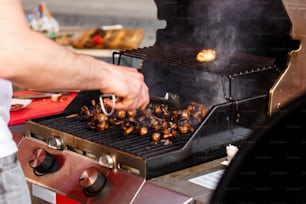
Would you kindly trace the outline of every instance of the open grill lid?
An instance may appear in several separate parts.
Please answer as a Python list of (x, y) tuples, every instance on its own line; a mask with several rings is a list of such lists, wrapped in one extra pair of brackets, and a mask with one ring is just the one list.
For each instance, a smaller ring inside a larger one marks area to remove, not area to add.
[[(156, 31), (156, 43), (152, 47), (121, 51), (119, 55), (143, 59), (140, 71), (144, 74), (146, 83), (150, 88), (151, 94), (162, 96), (167, 92), (175, 93), (188, 100), (193, 100), (210, 105), (225, 102), (229, 100), (236, 100), (268, 93), (270, 88), (282, 71), (287, 67), (290, 51), (297, 49), (300, 42), (291, 38), (291, 21), (281, 0), (253, 0), (206, 1), (198, 0), (155, 0), (158, 10), (158, 19), (166, 21), (166, 27)], [(216, 49), (217, 57), (215, 61), (207, 63), (201, 63), (196, 60), (197, 53), (203, 49)]]
[[(28, 122), (29, 136), (40, 136), (43, 132), (42, 138), (47, 139), (53, 135), (63, 134), (62, 138), (71, 149), (81, 149), (83, 154), (88, 153), (96, 155), (110, 152), (116, 156), (116, 162), (139, 170), (141, 176), (150, 178), (200, 163), (204, 161), (224, 155), (223, 148), (228, 144), (234, 144), (246, 138), (251, 131), (252, 126), (262, 117), (266, 107), (266, 94), (271, 85), (278, 76), (278, 72), (274, 72), (276, 68), (284, 68), (287, 63), (289, 51), (298, 44), (290, 37), (291, 23), (281, 1), (271, 0), (262, 1), (254, 0), (205, 1), (201, 0), (155, 0), (158, 8), (158, 18), (167, 20), (167, 27), (157, 31), (157, 40), (153, 47), (120, 52), (121, 54), (144, 59), (142, 70), (151, 93), (156, 96), (164, 96), (164, 92), (168, 92), (178, 94), (184, 103), (195, 101), (205, 105), (209, 108), (208, 114), (192, 134), (187, 135), (183, 140), (178, 139), (174, 145), (170, 146), (158, 145), (148, 148), (151, 141), (137, 136), (133, 138), (122, 138), (116, 129), (111, 130), (109, 137), (103, 137), (105, 132), (95, 132), (87, 128), (86, 123), (81, 128), (82, 133), (75, 133), (74, 124), (76, 118), (68, 118), (72, 124), (67, 131), (61, 122), (57, 127), (46, 128), (49, 124), (39, 125), (48, 118)], [(190, 69), (194, 64), (187, 62), (192, 55), (205, 48), (214, 48), (218, 53), (227, 53), (218, 57), (218, 66), (210, 65), (202, 65)], [(82, 92), (64, 111), (64, 115), (78, 112), (81, 105), (89, 105), (92, 98), (96, 98), (99, 92)], [(136, 139), (137, 145), (131, 147), (130, 139)], [(54, 119), (50, 125), (55, 126), (58, 119)], [(250, 70), (257, 70), (252, 74), (247, 74)], [(172, 56), (177, 56), (173, 61)], [(242, 74), (236, 77), (236, 73)], [(232, 81), (231, 77), (237, 78)], [(69, 142), (66, 138), (70, 138)]]
[(157, 31), (155, 46), (169, 46), (174, 48), (184, 44), (192, 48), (197, 52), (202, 49), (209, 48), (215, 49), (219, 53), (226, 53), (230, 55), (238, 52), (247, 53), (259, 56), (268, 57), (276, 59), (276, 65), (281, 68), (284, 68), (288, 61), (288, 53), (293, 49), (298, 47), (299, 42), (292, 39), (290, 34), (292, 25), (289, 17), (281, 0), (230, 0), (226, 1), (220, 0), (213, 1), (193, 0), (155, 0), (158, 10), (158, 19), (166, 21), (167, 25), (165, 28)]

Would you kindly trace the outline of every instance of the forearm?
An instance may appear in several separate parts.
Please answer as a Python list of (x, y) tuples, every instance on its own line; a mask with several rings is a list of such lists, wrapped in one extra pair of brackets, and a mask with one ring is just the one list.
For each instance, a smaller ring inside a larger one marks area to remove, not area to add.
[(16, 84), (23, 87), (30, 88), (46, 88), (46, 86), (51, 89), (55, 89), (59, 87), (68, 89), (77, 87), (86, 89), (86, 82), (85, 78), (92, 81), (96, 81), (92, 77), (96, 78), (100, 76), (90, 76), (91, 71), (86, 70), (85, 72), (84, 68), (93, 69), (97, 66), (91, 64), (97, 63), (91, 58), (84, 56), (80, 56), (68, 51), (62, 47), (58, 47), (55, 43), (45, 42), (49, 39), (39, 39), (45, 36), (41, 36), (37, 32), (36, 35), (35, 41), (27, 40), (32, 44), (24, 43), (20, 45), (16, 45), (9, 51), (7, 51), (6, 59), (2, 60), (6, 63), (6, 69), (3, 73), (7, 74), (4, 77)]
[[(137, 103), (139, 99), (135, 100), (141, 94), (140, 98), (146, 97), (145, 105), (148, 101), (148, 90), (144, 82), (143, 76), (136, 69), (122, 66), (113, 65), (86, 55), (79, 55), (66, 48), (55, 43), (39, 33), (29, 30), (24, 32), (19, 36), (13, 36), (14, 39), (8, 40), (4, 43), (10, 48), (0, 55), (0, 62), (3, 64), (0, 67), (0, 78), (8, 79), (18, 86), (25, 88), (63, 90), (89, 90), (98, 89), (102, 92), (115, 94), (126, 99), (122, 102)], [(117, 108), (123, 108), (127, 105), (117, 103)], [(17, 43), (20, 39), (25, 42), (21, 44), (15, 43), (18, 37)], [(6, 43), (12, 43), (10, 46)], [(31, 40), (34, 36), (35, 40)]]
[(18, 0), (0, 0), (0, 27), (4, 29), (0, 33), (0, 78), (9, 80), (18, 86), (26, 88), (62, 90), (90, 90), (99, 89), (101, 92), (114, 94), (123, 99), (122, 101), (118, 101), (115, 105), (117, 109), (130, 109), (139, 108), (144, 109), (149, 101), (148, 88), (144, 82), (143, 75), (139, 73), (136, 69), (122, 66), (118, 66), (101, 61), (89, 56), (79, 55), (64, 47), (51, 41), (40, 33), (30, 30), (26, 24), (20, 1)]
[[(40, 33), (30, 30), (26, 24), (21, 4), (19, 0), (2, 0), (0, 6), (0, 27), (3, 28), (0, 33), (0, 77), (10, 80), (17, 85), (28, 88), (49, 88), (74, 89), (78, 87), (80, 89), (91, 89), (101, 87), (101, 82), (102, 74), (109, 71), (109, 67), (98, 61), (86, 56), (80, 56), (55, 43), (48, 39)], [(56, 78), (56, 84), (54, 82)]]
[[(18, 36), (11, 40), (10, 41), (10, 49), (3, 53), (2, 52), (2, 57), (6, 57), (2, 65), (7, 68), (2, 73), (3, 77), (9, 79), (17, 85), (28, 88), (69, 89), (92, 89), (101, 87), (101, 82), (106, 81), (102, 78), (107, 76), (107, 72), (111, 71), (109, 67), (112, 66), (94, 59), (90, 57), (82, 55), (78, 55), (63, 47), (54, 43), (45, 37), (38, 33), (23, 33), (22, 36)], [(27, 37), (31, 38), (35, 37), (35, 42)], [(14, 43), (16, 42), (25, 42), (23, 43)]]

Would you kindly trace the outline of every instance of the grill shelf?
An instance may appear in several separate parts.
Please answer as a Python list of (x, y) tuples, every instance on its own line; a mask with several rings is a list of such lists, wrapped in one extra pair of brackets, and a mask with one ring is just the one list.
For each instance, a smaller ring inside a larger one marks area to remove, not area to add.
[(220, 55), (214, 62), (208, 63), (204, 63), (198, 62), (195, 58), (196, 54), (200, 51), (199, 49), (181, 48), (177, 47), (168, 48), (153, 46), (149, 47), (122, 51), (113, 53), (113, 61), (118, 57), (118, 64), (120, 64), (120, 60), (122, 55), (130, 57), (142, 59), (146, 61), (150, 61), (155, 62), (182, 67), (186, 67), (229, 77), (233, 77), (260, 72), (268, 70), (276, 69), (276, 65), (274, 63), (275, 60), (271, 58), (263, 57), (256, 56), (244, 53), (233, 53), (230, 55), (223, 53), (216, 53)]

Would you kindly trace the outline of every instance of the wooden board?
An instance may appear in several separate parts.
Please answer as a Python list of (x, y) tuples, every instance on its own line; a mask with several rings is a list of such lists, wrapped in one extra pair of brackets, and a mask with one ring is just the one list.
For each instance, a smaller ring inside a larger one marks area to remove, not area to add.
[[(76, 49), (110, 49), (119, 50), (134, 49), (138, 47), (142, 40), (144, 36), (144, 29), (123, 29), (107, 30), (103, 30), (96, 28), (89, 28), (75, 37), (73, 41), (72, 46)], [(98, 37), (98, 40), (94, 41), (94, 36)]]

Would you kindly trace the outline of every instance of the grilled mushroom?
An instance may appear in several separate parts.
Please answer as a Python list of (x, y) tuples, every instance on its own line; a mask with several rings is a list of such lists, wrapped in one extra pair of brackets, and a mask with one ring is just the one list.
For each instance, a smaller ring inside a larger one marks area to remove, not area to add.
[(158, 132), (154, 132), (154, 134), (153, 132), (151, 137), (154, 142), (156, 142), (160, 141), (161, 137), (161, 134)]
[(154, 143), (161, 142), (165, 144), (172, 144), (172, 139), (180, 135), (194, 132), (194, 127), (207, 115), (207, 108), (202, 104), (191, 102), (185, 109), (177, 110), (169, 110), (167, 105), (163, 104), (150, 104), (144, 112), (137, 112), (137, 110), (131, 110), (127, 111), (123, 110), (116, 110), (114, 114), (110, 116), (108, 116), (102, 113), (100, 105), (93, 100), (92, 99), (90, 108), (85, 105), (81, 107), (80, 114), (82, 119), (88, 121), (90, 128), (100, 131), (104, 131), (112, 125), (120, 125), (123, 131), (123, 135), (127, 136), (135, 133), (141, 136), (146, 135), (153, 131), (151, 138)]
[(146, 127), (141, 127), (139, 130), (139, 134), (142, 136), (148, 134), (148, 128)]

